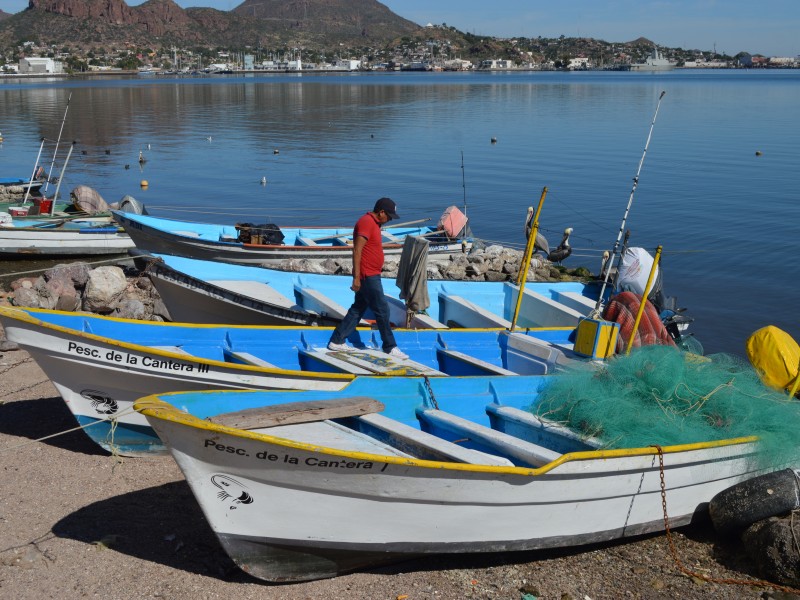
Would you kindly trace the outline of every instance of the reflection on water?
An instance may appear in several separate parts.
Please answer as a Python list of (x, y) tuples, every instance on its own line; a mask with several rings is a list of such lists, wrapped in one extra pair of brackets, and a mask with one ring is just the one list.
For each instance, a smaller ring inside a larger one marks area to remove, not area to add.
[[(68, 96), (72, 97), (62, 139), (62, 153), (72, 139), (78, 141), (62, 189), (68, 191), (80, 183), (96, 188), (110, 203), (129, 193), (146, 204), (152, 214), (206, 222), (271, 221), (285, 225), (350, 224), (381, 195), (396, 199), (402, 219), (437, 218), (449, 204), (466, 205), (473, 231), (481, 238), (521, 247), (525, 212), (546, 185), (549, 191), (540, 224), (553, 245), (565, 227), (572, 227), (575, 251), (566, 264), (597, 270), (602, 250), (614, 245), (660, 91), (666, 91), (627, 224), (633, 244), (652, 248), (661, 243), (667, 288), (698, 318), (695, 328), (707, 348), (740, 351), (743, 338), (768, 321), (800, 336), (793, 308), (799, 302), (797, 287), (789, 284), (782, 265), (800, 251), (796, 230), (800, 130), (786, 121), (796, 110), (797, 71), (695, 73), (678, 70), (662, 74), (616, 73), (491, 73), (300, 75), (182, 79), (137, 79), (0, 81), (1, 176), (29, 176), (41, 137), (57, 139)], [(761, 246), (777, 249), (787, 258), (764, 262)], [(148, 162), (138, 164), (140, 149)]]

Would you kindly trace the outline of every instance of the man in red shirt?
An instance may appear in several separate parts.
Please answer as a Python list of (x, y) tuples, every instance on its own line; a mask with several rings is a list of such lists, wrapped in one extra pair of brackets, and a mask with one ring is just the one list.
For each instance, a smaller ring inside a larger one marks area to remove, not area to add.
[(376, 322), (382, 341), (382, 349), (389, 355), (402, 359), (409, 358), (397, 346), (389, 321), (389, 307), (384, 295), (381, 279), (381, 275), (384, 259), (381, 226), (391, 220), (398, 218), (395, 201), (385, 197), (377, 201), (372, 212), (368, 212), (359, 219), (354, 227), (353, 244), (353, 281), (351, 288), (355, 293), (355, 300), (342, 321), (335, 329), (328, 344), (328, 349), (335, 351), (347, 351), (353, 349), (344, 342), (354, 331), (368, 308), (374, 313)]

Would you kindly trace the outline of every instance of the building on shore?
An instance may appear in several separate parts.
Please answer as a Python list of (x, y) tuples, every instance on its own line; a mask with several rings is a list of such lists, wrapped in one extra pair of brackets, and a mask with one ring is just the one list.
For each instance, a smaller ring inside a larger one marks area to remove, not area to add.
[(30, 57), (19, 59), (19, 68), (18, 70), (20, 74), (58, 74), (63, 73), (63, 64), (59, 61), (49, 58)]

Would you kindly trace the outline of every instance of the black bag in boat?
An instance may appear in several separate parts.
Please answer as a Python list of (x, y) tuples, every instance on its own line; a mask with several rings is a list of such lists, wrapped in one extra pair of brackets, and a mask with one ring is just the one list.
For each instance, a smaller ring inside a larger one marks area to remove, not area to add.
[(235, 227), (238, 233), (237, 241), (247, 244), (274, 245), (281, 245), (285, 237), (278, 226), (274, 224), (265, 224), (237, 223)]

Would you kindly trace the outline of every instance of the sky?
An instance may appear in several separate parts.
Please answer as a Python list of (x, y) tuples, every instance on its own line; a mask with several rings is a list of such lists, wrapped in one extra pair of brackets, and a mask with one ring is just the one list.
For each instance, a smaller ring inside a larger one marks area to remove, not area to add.
[[(529, 0), (387, 0), (382, 0), (383, 4), (399, 15), (421, 25), (444, 23), (470, 33), (499, 37), (560, 37), (590, 37), (612, 42), (623, 42), (645, 37), (662, 46), (722, 52), (732, 55), (742, 51), (770, 56), (796, 56), (800, 54), (800, 0), (656, 0), (573, 0), (569, 2)], [(177, 4), (185, 8), (201, 6), (229, 10), (241, 4), (243, 0), (177, 0)], [(0, 9), (15, 14), (28, 6), (28, 0), (0, 0)], [(141, 4), (143, 0), (126, 0), (130, 6)]]

